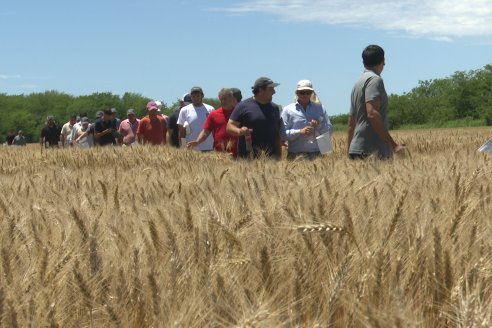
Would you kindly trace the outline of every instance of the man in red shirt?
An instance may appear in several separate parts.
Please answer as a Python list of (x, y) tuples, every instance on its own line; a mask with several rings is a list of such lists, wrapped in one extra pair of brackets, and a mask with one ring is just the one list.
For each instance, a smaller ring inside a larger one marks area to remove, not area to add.
[(158, 106), (155, 101), (150, 101), (147, 106), (148, 115), (141, 119), (137, 131), (138, 138), (140, 144), (165, 145), (166, 143), (167, 121), (167, 116), (161, 114)]
[(188, 143), (186, 147), (192, 148), (206, 140), (209, 134), (213, 132), (214, 144), (214, 149), (217, 151), (231, 153), (235, 158), (237, 154), (237, 137), (227, 134), (226, 129), (227, 123), (232, 112), (236, 105), (242, 98), (241, 93), (239, 89), (233, 89), (225, 88), (220, 90), (218, 95), (221, 107), (213, 111), (209, 114), (197, 139)]

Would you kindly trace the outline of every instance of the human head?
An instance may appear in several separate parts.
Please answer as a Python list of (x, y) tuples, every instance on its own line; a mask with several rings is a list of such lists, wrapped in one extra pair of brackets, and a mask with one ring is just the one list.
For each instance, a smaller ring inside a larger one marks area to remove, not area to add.
[(136, 115), (134, 109), (131, 108), (127, 110), (127, 117), (130, 122), (134, 122), (136, 119)]
[(190, 93), (186, 93), (182, 98), (180, 102), (181, 107), (183, 107), (188, 105), (192, 103), (192, 99)]
[(71, 114), (69, 118), (69, 123), (72, 125), (76, 123), (77, 119), (77, 115), (75, 114)]
[(279, 83), (275, 83), (274, 81), (267, 77), (259, 77), (255, 82), (252, 88), (253, 93), (255, 97), (255, 99), (261, 103), (268, 103), (272, 101), (272, 98), (275, 93), (275, 89), (273, 89), (279, 85)]
[(381, 64), (384, 64), (385, 59), (385, 55), (384, 51), (380, 46), (376, 45), (369, 45), (363, 50), (362, 55), (363, 63), (366, 68), (372, 68)]
[(97, 111), (96, 114), (96, 119), (99, 119), (103, 117), (103, 111)]
[(194, 106), (201, 106), (203, 103), (203, 99), (204, 95), (203, 91), (201, 87), (196, 86), (191, 88), (190, 93), (191, 99)]
[(149, 116), (153, 117), (157, 115), (158, 112), (160, 112), (160, 110), (156, 102), (154, 101), (149, 101), (146, 106)]
[(259, 77), (255, 82), (252, 88), (253, 94), (255, 95), (259, 93), (261, 89), (270, 88), (274, 88), (278, 86), (280, 84), (279, 83), (272, 82), (274, 81), (267, 77)]
[(297, 83), (296, 90), (296, 99), (300, 104), (304, 106), (308, 104), (311, 100), (311, 96), (313, 95), (314, 91), (312, 84), (312, 82), (308, 80), (301, 80)]
[(54, 125), (55, 120), (54, 117), (55, 116), (50, 115), (48, 116), (47, 117), (47, 125), (51, 126)]
[(22, 129), (21, 131), (20, 129), (18, 132), (18, 135), (22, 135), (23, 133)]
[(89, 122), (88, 117), (85, 116), (81, 118), (81, 124), (85, 129), (88, 126)]
[(117, 112), (116, 108), (111, 108), (111, 112), (112, 118), (116, 118), (117, 116)]
[(242, 98), (242, 94), (240, 89), (236, 88), (230, 88), (233, 94), (233, 96), (239, 104), (240, 101), (241, 103)]
[(228, 88), (224, 88), (219, 91), (218, 96), (220, 103), (221, 107), (226, 110), (231, 110), (235, 107), (236, 103), (232, 90)]
[(111, 108), (108, 108), (103, 111), (103, 120), (108, 121), (112, 119), (112, 112)]

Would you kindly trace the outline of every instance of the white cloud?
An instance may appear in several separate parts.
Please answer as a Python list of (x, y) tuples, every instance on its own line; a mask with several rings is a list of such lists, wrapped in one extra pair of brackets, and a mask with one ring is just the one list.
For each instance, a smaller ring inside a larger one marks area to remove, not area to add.
[(219, 10), (237, 14), (258, 13), (266, 13), (275, 15), (285, 20), (301, 22), (305, 21), (318, 22), (326, 24), (369, 27), (394, 32), (402, 32), (413, 37), (423, 37), (448, 42), (454, 37), (483, 36), (492, 36), (492, 0), (381, 0), (377, 2), (370, 0), (245, 0), (238, 4)]
[(0, 74), (0, 80), (6, 80), (15, 79), (19, 79), (22, 77), (19, 75), (14, 75)]

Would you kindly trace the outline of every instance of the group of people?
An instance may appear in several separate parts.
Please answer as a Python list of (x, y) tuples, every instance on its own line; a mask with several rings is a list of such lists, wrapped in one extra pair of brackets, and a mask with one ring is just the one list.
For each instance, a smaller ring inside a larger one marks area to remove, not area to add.
[[(67, 146), (77, 146), (84, 147), (115, 145), (131, 146), (136, 144), (165, 145), (189, 148), (204, 152), (213, 150), (226, 153), (239, 158), (264, 156), (277, 158), (281, 156), (282, 145), (287, 147), (288, 158), (292, 159), (301, 156), (311, 159), (321, 155), (317, 137), (324, 135), (331, 136), (333, 128), (326, 111), (309, 80), (300, 80), (295, 89), (295, 101), (282, 109), (272, 101), (275, 89), (279, 84), (267, 77), (260, 77), (254, 83), (252, 90), (253, 96), (243, 100), (241, 92), (238, 88), (222, 88), (218, 94), (220, 108), (216, 109), (203, 102), (204, 94), (200, 87), (193, 87), (181, 100), (180, 106), (168, 117), (161, 112), (162, 103), (151, 101), (146, 105), (147, 115), (141, 119), (137, 118), (133, 109), (128, 109), (127, 118), (121, 121), (117, 118), (115, 109), (108, 109), (97, 113), (96, 123), (90, 124), (86, 114), (72, 115), (69, 121), (61, 127), (56, 125), (52, 116), (48, 117), (46, 126), (42, 129), (40, 143), (42, 147)], [(351, 159), (363, 159), (374, 153), (381, 159), (389, 158), (393, 153), (402, 154), (406, 146), (397, 144), (389, 134), (387, 116), (388, 99), (381, 76), (385, 64), (384, 49), (375, 45), (370, 45), (363, 50), (362, 57), (365, 69), (361, 77), (353, 87), (348, 125), (348, 154)]]

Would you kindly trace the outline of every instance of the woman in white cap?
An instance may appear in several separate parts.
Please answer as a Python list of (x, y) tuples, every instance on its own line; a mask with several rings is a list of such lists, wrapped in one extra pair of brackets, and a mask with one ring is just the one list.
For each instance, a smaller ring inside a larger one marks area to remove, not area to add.
[(300, 80), (297, 85), (295, 93), (295, 102), (285, 106), (281, 114), (285, 127), (288, 143), (288, 158), (293, 159), (299, 156), (303, 156), (311, 159), (320, 155), (320, 150), (317, 141), (315, 137), (328, 132), (331, 136), (332, 130), (332, 125), (324, 108), (314, 90), (311, 81), (307, 80)]

